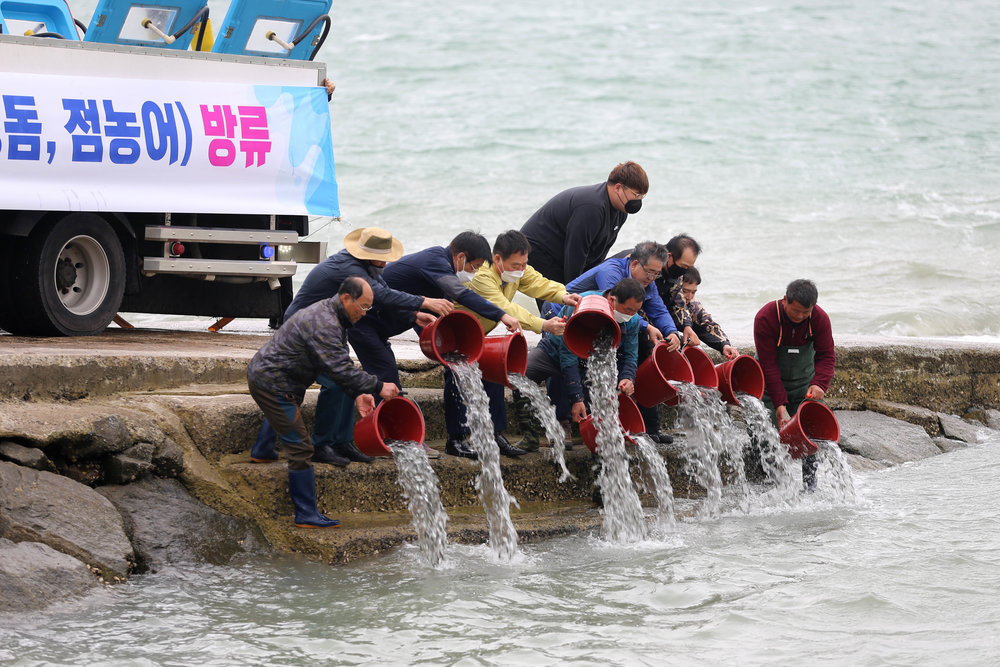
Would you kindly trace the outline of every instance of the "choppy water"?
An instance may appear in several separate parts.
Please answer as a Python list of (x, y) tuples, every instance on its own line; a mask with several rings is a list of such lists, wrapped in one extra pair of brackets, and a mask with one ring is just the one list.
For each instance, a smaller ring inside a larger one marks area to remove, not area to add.
[(284, 664), (383, 663), (551, 664), (570, 660), (597, 664), (703, 664), (992, 665), (1000, 659), (995, 629), (1000, 625), (1000, 529), (1000, 436), (988, 443), (879, 472), (857, 473), (858, 502), (847, 504), (810, 496), (798, 508), (726, 514), (713, 521), (682, 519), (668, 539), (614, 546), (592, 534), (524, 545), (515, 561), (500, 565), (489, 548), (448, 545), (446, 570), (415, 566), (416, 545), (343, 567), (331, 567), (288, 559), (255, 558), (235, 567), (198, 566), (133, 578), (128, 584), (106, 588), (83, 602), (44, 613), (0, 616), (0, 660), (14, 664)]

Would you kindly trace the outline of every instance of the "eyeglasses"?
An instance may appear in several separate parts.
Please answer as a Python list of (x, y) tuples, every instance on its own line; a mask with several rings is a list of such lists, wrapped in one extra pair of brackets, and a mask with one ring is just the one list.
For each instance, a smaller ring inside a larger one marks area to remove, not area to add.
[(374, 305), (372, 302), (372, 304), (367, 306), (367, 307), (363, 305), (358, 302), (356, 302), (358, 306), (363, 312), (367, 312), (373, 309)]
[(641, 194), (636, 190), (627, 186), (622, 185), (623, 190), (628, 191), (630, 190), (635, 193), (635, 197), (629, 198), (634, 199), (643, 200), (646, 195), (645, 193)]
[(654, 280), (661, 275), (661, 271), (659, 270), (654, 271), (650, 269), (643, 265), (642, 267), (647, 277)]

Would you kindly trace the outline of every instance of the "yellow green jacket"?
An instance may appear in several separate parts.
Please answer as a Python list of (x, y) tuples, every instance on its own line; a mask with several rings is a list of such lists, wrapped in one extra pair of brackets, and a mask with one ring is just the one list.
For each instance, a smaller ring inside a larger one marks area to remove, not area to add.
[[(530, 266), (526, 267), (524, 274), (517, 282), (503, 283), (490, 262), (484, 262), (475, 275), (468, 287), (491, 303), (518, 319), (523, 328), (540, 334), (544, 320), (512, 301), (515, 293), (519, 291), (530, 297), (560, 304), (567, 291), (564, 285), (546, 278)], [(468, 312), (477, 318), (485, 333), (489, 333), (498, 323), (483, 317), (457, 303), (455, 308)]]

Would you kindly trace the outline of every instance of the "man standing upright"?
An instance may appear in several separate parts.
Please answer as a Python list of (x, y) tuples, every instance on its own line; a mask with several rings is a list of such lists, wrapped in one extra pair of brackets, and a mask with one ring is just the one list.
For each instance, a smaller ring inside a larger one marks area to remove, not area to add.
[(532, 215), (522, 226), (521, 231), (527, 238), (532, 248), (527, 262), (546, 278), (564, 284), (604, 261), (628, 215), (638, 212), (649, 187), (648, 178), (641, 166), (630, 161), (618, 165), (612, 170), (605, 182), (566, 189), (552, 198)]
[[(803, 401), (807, 399), (819, 400), (824, 397), (834, 374), (836, 358), (830, 318), (817, 304), (818, 292), (814, 283), (804, 279), (797, 279), (788, 284), (784, 298), (768, 303), (759, 310), (754, 321), (754, 336), (757, 354), (765, 379), (765, 403), (771, 411), (779, 429), (787, 423)], [(811, 490), (815, 485), (816, 459), (815, 455), (804, 458), (802, 464), (804, 484)]]

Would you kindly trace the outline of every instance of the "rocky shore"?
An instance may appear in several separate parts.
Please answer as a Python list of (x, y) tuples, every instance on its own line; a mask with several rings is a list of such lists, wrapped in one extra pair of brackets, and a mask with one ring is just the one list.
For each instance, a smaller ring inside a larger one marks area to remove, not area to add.
[[(292, 527), (285, 463), (251, 464), (248, 453), (262, 418), (245, 387), (245, 364), (263, 341), (258, 335), (112, 330), (88, 339), (29, 339), (0, 336), (0, 610), (33, 610), (137, 574), (187, 562), (226, 563), (237, 554), (261, 551), (297, 552), (333, 564), (373, 555), (415, 538), (392, 459), (340, 468), (317, 464), (319, 507), (344, 522), (341, 530), (313, 531)], [(839, 345), (837, 373), (826, 402), (836, 410), (842, 433), (840, 444), (855, 470), (872, 470), (933, 456), (975, 443), (1000, 429), (1000, 346), (870, 339)], [(558, 484), (556, 467), (543, 452), (502, 461), (505, 484), (522, 507), (511, 512), (522, 542), (599, 527), (602, 517), (591, 501), (594, 474), (592, 454), (579, 444), (566, 458), (575, 481)], [(488, 529), (473, 486), (478, 464), (444, 455), (432, 462), (449, 516), (450, 541), (484, 543)], [(408, 350), (406, 341), (397, 346), (405, 387), (424, 413), (430, 445), (442, 450), (444, 435), (440, 368)], [(686, 476), (675, 446), (663, 450), (676, 495), (697, 498), (701, 490)], [(315, 402), (315, 389), (304, 403), (308, 422)], [(661, 410), (665, 428), (673, 427), (673, 410)]]

